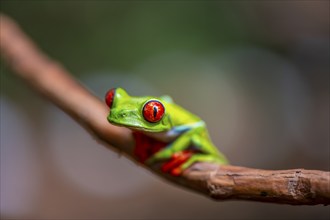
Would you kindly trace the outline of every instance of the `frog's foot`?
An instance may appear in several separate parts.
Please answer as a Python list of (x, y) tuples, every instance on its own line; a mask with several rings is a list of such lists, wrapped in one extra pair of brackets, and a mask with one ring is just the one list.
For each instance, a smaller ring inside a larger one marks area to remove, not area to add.
[(172, 173), (173, 170), (179, 167), (187, 161), (192, 156), (194, 152), (190, 150), (183, 150), (185, 151), (178, 152), (173, 154), (170, 160), (164, 163), (161, 168), (162, 172), (169, 173), (173, 174)]
[(171, 169), (170, 173), (175, 176), (178, 176), (182, 174), (182, 172), (192, 165), (197, 162), (209, 162), (221, 164), (225, 164), (229, 163), (225, 160), (219, 157), (214, 156), (214, 155), (199, 154), (195, 154), (193, 155), (183, 163), (175, 168)]

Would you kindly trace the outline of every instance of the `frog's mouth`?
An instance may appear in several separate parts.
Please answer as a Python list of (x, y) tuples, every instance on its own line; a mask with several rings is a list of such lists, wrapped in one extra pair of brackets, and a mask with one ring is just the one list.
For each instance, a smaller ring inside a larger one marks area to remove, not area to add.
[(132, 130), (140, 131), (155, 132), (159, 132), (163, 131), (161, 129), (153, 128), (149, 128), (145, 127), (138, 121), (136, 121), (130, 120), (129, 123), (125, 123), (125, 121), (123, 121), (119, 122), (114, 119), (110, 117), (109, 116), (108, 120), (110, 123), (116, 126), (124, 127), (128, 128)]

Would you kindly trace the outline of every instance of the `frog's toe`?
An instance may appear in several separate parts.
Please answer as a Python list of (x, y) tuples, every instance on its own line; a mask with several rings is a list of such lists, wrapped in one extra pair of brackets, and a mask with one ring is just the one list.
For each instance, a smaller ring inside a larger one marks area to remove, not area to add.
[(173, 175), (180, 174), (181, 172), (175, 168), (180, 167), (180, 165), (186, 162), (193, 154), (191, 151), (187, 150), (179, 152), (173, 154), (171, 157), (171, 159), (166, 162), (162, 165), (161, 170), (166, 173), (167, 172), (171, 173)]
[(192, 165), (197, 162), (212, 162), (222, 164), (223, 164), (227, 163), (220, 158), (216, 157), (212, 155), (196, 154), (192, 156), (187, 161), (180, 166), (172, 170), (172, 174), (175, 175), (180, 175), (177, 173), (181, 173), (180, 174), (186, 169)]

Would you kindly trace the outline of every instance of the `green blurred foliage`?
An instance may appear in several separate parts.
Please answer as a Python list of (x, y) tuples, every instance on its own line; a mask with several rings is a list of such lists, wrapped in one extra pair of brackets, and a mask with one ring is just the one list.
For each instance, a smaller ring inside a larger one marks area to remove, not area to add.
[(50, 55), (66, 64), (76, 75), (89, 73), (91, 70), (108, 68), (129, 71), (144, 60), (155, 55), (173, 50), (182, 50), (190, 53), (201, 54), (219, 50), (229, 45), (248, 42), (250, 38), (246, 27), (237, 15), (241, 14), (241, 7), (229, 2), (190, 1), (192, 2), (141, 1), (137, 2), (131, 1), (1, 1), (1, 11), (13, 17), (36, 42)]

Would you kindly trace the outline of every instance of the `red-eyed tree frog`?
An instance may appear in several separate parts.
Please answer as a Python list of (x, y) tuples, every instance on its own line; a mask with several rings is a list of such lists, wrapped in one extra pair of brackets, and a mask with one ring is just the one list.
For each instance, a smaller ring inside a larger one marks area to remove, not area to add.
[(107, 118), (110, 123), (114, 125), (126, 127), (132, 130), (135, 136), (136, 143), (135, 155), (141, 162), (151, 166), (157, 163), (163, 163), (162, 167), (162, 171), (177, 176), (194, 163), (202, 161), (215, 162), (221, 164), (228, 164), (227, 160), (224, 155), (219, 152), (210, 139), (205, 124), (200, 118), (179, 106), (175, 104), (169, 96), (154, 97), (150, 96), (136, 97), (130, 96), (123, 88), (116, 88), (108, 91), (105, 97), (106, 104), (110, 107), (110, 112)]

